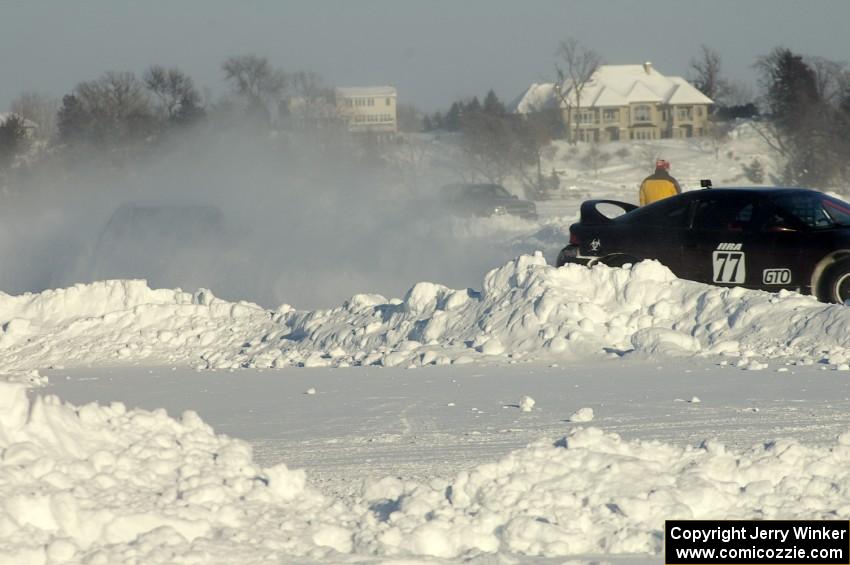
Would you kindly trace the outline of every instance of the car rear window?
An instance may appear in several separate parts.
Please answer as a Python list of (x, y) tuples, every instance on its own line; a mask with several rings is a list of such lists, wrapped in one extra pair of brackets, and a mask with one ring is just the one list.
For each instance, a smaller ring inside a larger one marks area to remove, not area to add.
[(850, 204), (843, 201), (823, 194), (811, 193), (794, 193), (774, 196), (771, 200), (782, 212), (798, 220), (810, 228), (823, 229), (839, 226), (850, 226)]

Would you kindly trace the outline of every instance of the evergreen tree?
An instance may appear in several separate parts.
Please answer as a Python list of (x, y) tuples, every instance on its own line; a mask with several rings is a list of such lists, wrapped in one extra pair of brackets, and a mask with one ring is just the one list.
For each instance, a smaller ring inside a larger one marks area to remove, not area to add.
[(788, 49), (779, 48), (762, 63), (765, 73), (766, 91), (766, 100), (770, 114), (778, 126), (788, 131), (794, 131), (804, 125), (806, 116), (809, 110), (821, 102), (814, 71), (805, 62), (801, 56), (795, 54)]
[(742, 165), (743, 171), (747, 179), (754, 184), (761, 185), (764, 181), (765, 173), (763, 165), (756, 157), (748, 164)]
[(777, 48), (769, 55), (760, 59), (757, 65), (762, 75), (761, 80), (765, 93), (765, 102), (773, 127), (776, 140), (775, 146), (786, 159), (780, 182), (787, 184), (800, 184), (821, 187), (829, 186), (847, 165), (848, 157), (845, 147), (841, 142), (845, 136), (836, 125), (840, 120), (840, 114), (837, 108), (821, 96), (816, 73), (803, 57), (785, 48)]
[(444, 129), (444, 119), (443, 115), (439, 112), (435, 112), (432, 117), (432, 128), (436, 130)]
[(457, 102), (454, 102), (445, 116), (442, 125), (445, 130), (454, 132), (461, 130), (461, 117), (462, 111), (461, 104)]
[(0, 125), (0, 170), (7, 168), (14, 160), (19, 155), (26, 151), (28, 145), (27, 140), (27, 134), (23, 118), (15, 114), (9, 114)]
[(483, 111), (488, 114), (496, 116), (503, 116), (507, 113), (504, 104), (499, 100), (494, 91), (495, 90), (490, 89), (485, 97), (483, 105)]
[(79, 99), (72, 93), (63, 97), (61, 106), (58, 112), (57, 120), (57, 124), (60, 140), (65, 143), (73, 143), (82, 141), (89, 136), (89, 128), (91, 120), (91, 116), (83, 107)]

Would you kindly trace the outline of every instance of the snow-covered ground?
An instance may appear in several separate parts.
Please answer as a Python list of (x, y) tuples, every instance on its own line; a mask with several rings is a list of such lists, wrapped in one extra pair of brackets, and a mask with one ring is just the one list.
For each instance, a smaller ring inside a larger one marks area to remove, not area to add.
[[(212, 291), (153, 290), (142, 281), (108, 281), (0, 299), (0, 563), (471, 563), (658, 562), (665, 518), (846, 518), (850, 513), (850, 309), (789, 293), (775, 294), (713, 287), (676, 279), (664, 266), (649, 261), (627, 269), (568, 267), (557, 269), (546, 263), (566, 240), (568, 224), (586, 191), (633, 201), (638, 181), (647, 174), (637, 145), (615, 144), (604, 151), (629, 145), (635, 163), (613, 163), (591, 174), (560, 144), (546, 161), (562, 177), (563, 197), (540, 205), (545, 217), (535, 224), (506, 218), (471, 223), (459, 237), (490, 239), (515, 258), (498, 265), (470, 289), (420, 282), (399, 298), (361, 293), (332, 308), (305, 311), (286, 304), (274, 309), (216, 298)], [(735, 182), (742, 163), (761, 151), (752, 134), (742, 134), (718, 155), (686, 142), (657, 142), (687, 188), (701, 178)]]

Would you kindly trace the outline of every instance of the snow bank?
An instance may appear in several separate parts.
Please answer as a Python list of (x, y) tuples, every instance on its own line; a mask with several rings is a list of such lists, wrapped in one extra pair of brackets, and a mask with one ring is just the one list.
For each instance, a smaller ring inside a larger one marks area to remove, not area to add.
[(0, 383), (0, 564), (95, 563), (164, 563), (397, 562), (401, 559), (467, 559), (490, 553), (549, 556), (638, 553), (659, 554), (664, 519), (711, 518), (831, 518), (850, 515), (850, 431), (831, 446), (808, 446), (793, 440), (778, 440), (740, 452), (710, 441), (699, 447), (678, 447), (655, 441), (627, 441), (594, 428), (577, 429), (558, 442), (541, 441), (446, 481), (406, 482), (390, 476), (365, 485), (358, 499), (333, 500), (312, 489), (304, 473), (281, 465), (263, 470), (253, 463), (248, 444), (216, 434), (191, 411), (177, 421), (161, 411), (127, 410), (122, 404), (73, 406), (48, 395), (29, 401), (23, 384)]
[(529, 357), (558, 357), (596, 353), (604, 348), (650, 356), (723, 354), (740, 357), (745, 365), (753, 356), (846, 364), (850, 358), (850, 308), (821, 304), (812, 298), (786, 292), (772, 294), (735, 288), (720, 288), (677, 279), (667, 268), (649, 260), (626, 269), (570, 265), (556, 270), (539, 255), (522, 256), (486, 274), (481, 291), (451, 289), (435, 283), (419, 282), (401, 300), (368, 294), (356, 295), (337, 308), (301, 312), (285, 304), (273, 312), (248, 303), (232, 303), (217, 299), (206, 290), (191, 294), (180, 291), (148, 289), (142, 281), (108, 281), (19, 297), (0, 295), (0, 360), (10, 369), (159, 358), (162, 362), (190, 362), (208, 368), (371, 365), (412, 366), (469, 362), (475, 358), (500, 361)]
[(231, 563), (255, 562), (275, 554), (318, 558), (352, 550), (352, 532), (345, 528), (351, 518), (345, 509), (307, 486), (304, 471), (292, 471), (281, 465), (262, 470), (253, 464), (248, 444), (217, 435), (194, 413), (186, 412), (178, 422), (161, 411), (126, 410), (123, 405), (74, 407), (50, 396), (28, 401), (23, 384), (0, 383), (0, 563), (37, 565), (43, 563), (79, 562), (84, 555), (86, 563), (172, 563), (176, 562)]
[(238, 351), (246, 336), (260, 332), (263, 325), (270, 322), (272, 313), (252, 304), (244, 302), (232, 303), (215, 298), (210, 291), (202, 289), (192, 294), (178, 290), (152, 290), (141, 280), (117, 280), (98, 282), (34, 294), (15, 296), (0, 293), (0, 356), (5, 370), (120, 362), (125, 360), (145, 359), (163, 362), (195, 362), (209, 351)]
[[(384, 552), (401, 549), (452, 558), (473, 550), (488, 552), (500, 551), (548, 557), (582, 554), (661, 553), (664, 519), (832, 519), (850, 514), (850, 432), (843, 434), (832, 447), (811, 447), (792, 440), (780, 440), (737, 452), (711, 441), (698, 448), (681, 448), (655, 441), (625, 441), (617, 435), (592, 428), (577, 430), (558, 443), (542, 442), (514, 452), (500, 461), (459, 474), (450, 484), (433, 487), (394, 484), (389, 478), (367, 490), (374, 504), (396, 508), (375, 532), (360, 532), (357, 537)], [(391, 494), (381, 502), (381, 493)]]

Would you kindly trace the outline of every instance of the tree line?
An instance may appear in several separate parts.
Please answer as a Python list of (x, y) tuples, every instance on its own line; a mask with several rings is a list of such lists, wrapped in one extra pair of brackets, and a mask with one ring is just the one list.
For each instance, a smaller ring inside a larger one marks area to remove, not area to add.
[[(118, 161), (155, 147), (182, 131), (224, 123), (268, 126), (272, 121), (285, 122), (291, 109), (287, 102), (295, 96), (302, 101), (302, 118), (320, 114), (333, 100), (333, 90), (311, 72), (285, 72), (274, 67), (267, 58), (251, 54), (230, 57), (221, 63), (222, 78), (229, 87), (230, 97), (215, 102), (181, 69), (153, 65), (140, 75), (124, 71), (108, 71), (96, 79), (80, 82), (58, 101), (35, 93), (24, 93), (15, 100), (0, 127), (0, 175), (13, 163), (32, 154), (32, 145), (39, 145), (39, 155), (103, 155)], [(844, 64), (778, 47), (754, 63), (760, 92), (724, 78), (721, 59), (717, 52), (703, 45), (697, 57), (692, 59), (687, 77), (694, 86), (716, 102), (710, 116), (709, 137), (715, 140), (716, 152), (730, 129), (730, 120), (741, 117), (754, 118), (754, 127), (780, 158), (770, 177), (776, 184), (800, 184), (818, 187), (835, 187), (850, 182), (850, 73)], [(530, 197), (551, 187), (541, 166), (542, 153), (553, 138), (576, 144), (578, 124), (572, 110), (581, 106), (583, 90), (603, 61), (596, 52), (572, 39), (562, 41), (554, 55), (552, 82), (572, 85), (572, 96), (556, 88), (560, 108), (544, 109), (527, 114), (512, 113), (491, 88), (482, 98), (475, 96), (453, 102), (446, 111), (423, 116), (410, 106), (399, 105), (398, 124), (406, 131), (450, 132), (458, 135), (465, 176), (501, 183), (509, 176), (519, 179)], [(750, 164), (747, 175), (752, 179), (766, 176), (761, 164)]]
[(70, 155), (105, 156), (118, 159), (151, 149), (178, 132), (221, 122), (268, 125), (288, 113), (288, 98), (295, 96), (332, 103), (333, 93), (314, 72), (287, 72), (274, 68), (267, 58), (254, 55), (241, 55), (228, 58), (221, 64), (222, 76), (230, 91), (229, 97), (213, 102), (208, 92), (202, 92), (189, 74), (178, 68), (153, 65), (140, 75), (127, 71), (109, 71), (94, 79), (80, 82), (59, 101), (34, 92), (26, 92), (15, 99), (0, 126), (0, 174), (7, 170), (13, 162), (34, 153), (44, 156)]

